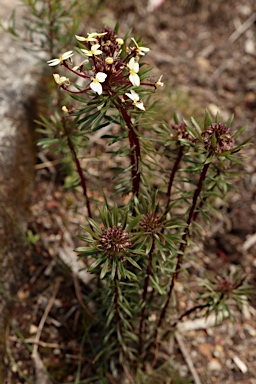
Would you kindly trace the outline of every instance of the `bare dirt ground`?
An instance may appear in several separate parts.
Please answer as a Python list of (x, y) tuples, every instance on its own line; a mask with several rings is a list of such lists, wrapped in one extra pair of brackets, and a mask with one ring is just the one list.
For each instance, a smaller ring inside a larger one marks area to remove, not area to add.
[[(155, 76), (162, 74), (166, 87), (165, 96), (168, 101), (170, 118), (175, 108), (184, 117), (188, 118), (193, 113), (202, 113), (206, 107), (214, 114), (217, 110), (226, 119), (231, 113), (235, 114), (234, 128), (245, 125), (249, 126), (244, 136), (253, 136), (252, 145), (246, 148), (244, 177), (235, 180), (237, 189), (228, 195), (228, 207), (222, 207), (224, 215), (207, 231), (205, 244), (199, 249), (200, 261), (192, 259), (190, 269), (197, 269), (199, 276), (208, 271), (228, 270), (240, 267), (248, 277), (248, 281), (256, 288), (256, 200), (256, 168), (255, 145), (256, 113), (256, 5), (254, 0), (202, 2), (198, 1), (173, 1), (167, 0), (152, 12), (146, 11), (146, 1), (110, 2), (100, 10), (94, 25), (91, 21), (87, 31), (102, 27), (102, 21), (118, 20), (121, 33), (132, 27), (133, 33), (143, 37), (143, 42), (149, 43), (151, 51), (148, 57), (149, 64), (155, 67)], [(35, 348), (34, 337), (40, 335), (38, 347), (42, 360), (58, 383), (70, 382), (74, 380), (79, 359), (82, 311), (81, 304), (87, 288), (72, 275), (60, 259), (63, 254), (69, 254), (77, 243), (76, 237), (81, 223), (85, 223), (86, 210), (78, 196), (66, 190), (63, 185), (63, 175), (59, 174), (58, 167), (47, 166), (43, 153), (39, 153), (39, 159), (35, 176), (35, 190), (31, 200), (31, 219), (29, 229), (40, 236), (40, 240), (27, 251), (28, 271), (26, 282), (18, 294), (13, 324), (7, 332), (9, 376), (8, 383), (16, 384), (29, 382), (34, 383), (35, 363), (31, 359), (31, 350)], [(210, 324), (198, 324), (195, 319), (185, 322), (169, 351), (174, 357), (176, 367), (184, 377), (193, 377), (191, 382), (198, 384), (197, 374), (202, 384), (223, 383), (256, 384), (256, 300), (254, 296), (237, 317), (234, 325), (225, 319), (216, 327)], [(88, 367), (85, 363), (80, 378), (88, 377)], [(40, 323), (46, 312), (46, 316), (41, 334)], [(51, 302), (51, 311), (47, 314), (47, 305)], [(87, 357), (82, 357), (83, 364)]]

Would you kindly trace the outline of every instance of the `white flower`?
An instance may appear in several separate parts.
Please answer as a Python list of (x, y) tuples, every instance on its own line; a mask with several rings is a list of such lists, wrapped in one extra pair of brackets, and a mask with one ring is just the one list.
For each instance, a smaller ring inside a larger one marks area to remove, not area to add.
[(121, 46), (124, 44), (124, 40), (121, 38), (117, 38), (116, 41), (120, 47)]
[(73, 51), (68, 51), (64, 53), (60, 58), (54, 59), (47, 61), (47, 62), (49, 66), (55, 66), (62, 63), (64, 61), (72, 57), (73, 55)]
[(103, 52), (97, 48), (101, 47), (100, 46), (99, 44), (94, 44), (93, 46), (92, 44), (91, 50), (81, 49), (81, 50), (86, 56), (90, 56), (99, 55)]
[(78, 41), (85, 42), (83, 41), (87, 42), (91, 42), (95, 41), (93, 42), (97, 41), (97, 39), (89, 35), (88, 37), (78, 36), (80, 35), (75, 35), (75, 36)]
[(95, 77), (96, 78), (91, 78), (92, 82), (90, 84), (90, 88), (94, 91), (100, 95), (102, 94), (102, 87), (101, 82), (102, 84), (105, 80), (107, 76), (108, 75), (102, 72), (98, 72)]
[(53, 74), (54, 79), (57, 84), (61, 86), (62, 85), (65, 83), (67, 84), (65, 85), (70, 85), (70, 81), (67, 77), (63, 76), (58, 75), (60, 74), (54, 73), (56, 74)]
[(146, 54), (143, 52), (149, 52), (150, 50), (149, 48), (140, 46), (138, 45), (134, 38), (130, 39), (133, 41), (136, 47), (136, 51), (138, 54), (139, 55), (143, 56)]
[(87, 33), (88, 37), (87, 37), (76, 35), (75, 36), (78, 41), (87, 42), (93, 42), (97, 41), (96, 37), (99, 37), (104, 35), (108, 33), (107, 32), (103, 33), (100, 33), (94, 32), (92, 33)]
[(156, 86), (161, 87), (165, 84), (162, 82), (161, 81), (163, 75), (162, 74), (156, 83)]
[(68, 113), (69, 112), (67, 107), (66, 106), (62, 106), (62, 110), (64, 113)]
[(105, 34), (106, 36), (107, 32), (102, 33), (94, 32), (92, 33), (86, 33), (88, 34), (88, 38), (91, 37), (91, 38), (104, 36)]
[(129, 97), (133, 102), (133, 106), (134, 105), (138, 108), (142, 110), (145, 110), (144, 106), (142, 101), (139, 100), (139, 95), (133, 90), (131, 90), (131, 93), (126, 93), (125, 95)]
[(130, 72), (129, 79), (133, 86), (139, 86), (140, 84), (140, 79), (138, 74), (137, 74), (139, 71), (139, 64), (135, 61), (134, 57), (133, 59), (132, 57), (127, 65), (128, 69), (129, 67)]
[(84, 63), (88, 63), (88, 59), (86, 57), (86, 59), (82, 61), (79, 65), (73, 67), (73, 70), (76, 71), (83, 66)]

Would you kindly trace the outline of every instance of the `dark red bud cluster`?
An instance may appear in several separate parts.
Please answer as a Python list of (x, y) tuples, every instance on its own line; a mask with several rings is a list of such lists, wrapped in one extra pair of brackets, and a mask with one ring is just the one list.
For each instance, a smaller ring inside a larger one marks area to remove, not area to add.
[(224, 277), (222, 277), (218, 282), (218, 290), (225, 294), (227, 294), (231, 292), (234, 288), (232, 282), (228, 279)]
[(193, 139), (191, 135), (190, 135), (188, 131), (185, 123), (181, 123), (179, 124), (174, 124), (172, 125), (172, 129), (175, 130), (177, 137), (177, 139), (185, 139), (191, 141), (193, 141)]
[(161, 221), (160, 216), (154, 213), (149, 213), (145, 216), (144, 216), (140, 222), (140, 227), (147, 232), (154, 232), (160, 225)]
[(232, 150), (234, 142), (233, 137), (232, 138), (230, 127), (227, 127), (225, 124), (221, 123), (214, 123), (208, 127), (201, 135), (204, 141), (205, 147), (208, 150), (212, 150), (216, 153), (220, 154), (226, 151), (228, 151)]
[(99, 237), (99, 248), (111, 257), (115, 256), (113, 255), (119, 254), (123, 252), (132, 245), (131, 241), (130, 240), (130, 234), (124, 231), (121, 225), (117, 228), (118, 227), (114, 226), (109, 228), (103, 228), (102, 233)]

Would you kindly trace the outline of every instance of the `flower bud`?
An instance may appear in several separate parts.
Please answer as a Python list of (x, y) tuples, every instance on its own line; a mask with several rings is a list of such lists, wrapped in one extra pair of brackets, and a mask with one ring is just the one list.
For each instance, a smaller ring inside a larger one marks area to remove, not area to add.
[(121, 38), (117, 38), (116, 40), (118, 44), (119, 46), (120, 44), (120, 46), (124, 44), (124, 40)]
[(107, 64), (113, 64), (114, 60), (112, 57), (107, 57), (105, 60)]

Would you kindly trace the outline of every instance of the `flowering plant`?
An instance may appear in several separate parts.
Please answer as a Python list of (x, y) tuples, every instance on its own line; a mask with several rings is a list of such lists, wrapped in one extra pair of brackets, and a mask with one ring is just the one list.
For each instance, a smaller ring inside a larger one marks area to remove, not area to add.
[[(88, 33), (87, 37), (76, 35), (79, 45), (78, 52), (84, 59), (79, 65), (74, 60), (74, 51), (67, 51), (60, 58), (48, 60), (49, 66), (54, 67), (60, 64), (65, 71), (70, 72), (70, 78), (57, 73), (53, 74), (56, 83), (79, 103), (76, 109), (64, 107), (66, 115), (62, 122), (69, 118), (81, 133), (89, 137), (93, 131), (108, 127), (116, 127), (118, 133), (114, 135), (102, 135), (109, 140), (108, 146), (118, 142), (118, 149), (111, 152), (116, 156), (128, 156), (130, 164), (124, 168), (119, 167), (119, 176), (125, 178), (114, 185), (119, 196), (129, 196), (125, 203), (113, 204), (109, 195), (98, 215), (92, 214), (91, 202), (87, 190), (87, 181), (73, 146), (70, 147), (74, 155), (88, 210), (88, 225), (81, 227), (88, 233), (79, 237), (87, 245), (78, 247), (76, 251), (84, 260), (89, 272), (95, 276), (95, 290), (90, 299), (99, 303), (97, 319), (93, 324), (102, 329), (102, 342), (94, 359), (103, 359), (123, 370), (128, 377), (136, 377), (139, 381), (144, 374), (145, 360), (150, 360), (165, 328), (166, 321), (172, 319), (174, 329), (177, 323), (174, 318), (182, 318), (200, 309), (206, 313), (219, 310), (233, 290), (233, 285), (229, 283), (229, 290), (216, 283), (222, 300), (216, 301), (214, 293), (197, 296), (193, 308), (187, 308), (183, 314), (179, 314), (171, 302), (175, 295), (175, 284), (182, 272), (188, 246), (201, 229), (197, 223), (200, 212), (207, 221), (215, 198), (225, 194), (229, 185), (229, 168), (232, 162), (240, 162), (237, 153), (247, 142), (235, 146), (235, 141), (244, 130), (244, 126), (233, 135), (230, 128), (233, 118), (222, 124), (218, 113), (214, 121), (207, 111), (202, 128), (194, 119), (180, 121), (175, 115), (175, 123), (170, 126), (164, 122), (156, 124), (150, 115), (151, 109), (143, 99), (159, 87), (163, 86), (162, 77), (157, 81), (147, 81), (148, 68), (139, 61), (150, 50), (132, 38), (128, 45), (128, 38), (123, 39), (117, 36), (117, 30), (106, 29), (101, 32)], [(242, 288), (243, 278), (235, 286), (236, 294), (232, 296), (238, 298), (246, 291)], [(73, 139), (69, 136), (69, 146)], [(153, 187), (157, 179), (157, 188)]]
[[(53, 98), (55, 110), (48, 120), (44, 115), (39, 122), (44, 137), (37, 142), (50, 151), (59, 151), (63, 157), (72, 156), (78, 177), (74, 180), (74, 187), (80, 186), (86, 205), (87, 215), (81, 223), (83, 232), (79, 237), (81, 242), (76, 251), (88, 271), (93, 275), (84, 309), (85, 322), (84, 330), (88, 362), (93, 376), (92, 382), (104, 383), (119, 382), (143, 383), (147, 380), (155, 384), (163, 382), (163, 377), (151, 375), (154, 366), (161, 367), (162, 360), (157, 357), (157, 352), (167, 334), (173, 334), (179, 321), (193, 313), (207, 315), (227, 310), (231, 317), (229, 298), (239, 305), (248, 292), (243, 275), (225, 273), (201, 279), (195, 274), (188, 276), (200, 289), (185, 294), (186, 307), (181, 310), (177, 304), (179, 297), (177, 282), (182, 282), (193, 243), (203, 234), (201, 223), (210, 221), (210, 213), (216, 209), (213, 201), (226, 195), (233, 174), (232, 165), (242, 161), (239, 152), (249, 140), (236, 144), (245, 127), (232, 134), (231, 127), (233, 116), (223, 123), (218, 113), (213, 120), (207, 110), (202, 124), (192, 118), (188, 121), (174, 115), (174, 124), (157, 114), (156, 108), (150, 97), (158, 87), (163, 87), (162, 76), (153, 82), (149, 76), (150, 68), (140, 61), (150, 50), (138, 40), (118, 37), (118, 28), (89, 33), (85, 37), (74, 33), (78, 47), (54, 58), (58, 41), (62, 41), (61, 48), (70, 49), (63, 39), (64, 34), (53, 24), (59, 13), (59, 2), (50, 1), (46, 4), (55, 5), (35, 14), (36, 25), (42, 27), (41, 15), (48, 15), (44, 29), (51, 32), (46, 50), (50, 55), (48, 64), (53, 70), (53, 77), (58, 86), (57, 97)], [(99, 154), (103, 159), (104, 165), (99, 169), (102, 198), (96, 201), (92, 192), (94, 179), (89, 170), (83, 166), (83, 157), (90, 156), (91, 143), (96, 132), (106, 144)], [(112, 179), (104, 178), (106, 172), (111, 172)], [(105, 147), (112, 149), (106, 154)], [(59, 32), (54, 38), (53, 30)], [(37, 12), (37, 8), (32, 6), (33, 12)], [(61, 74), (55, 69), (59, 65)], [(72, 40), (67, 32), (68, 42)]]
[(133, 118), (138, 112), (145, 111), (145, 107), (140, 95), (144, 97), (158, 87), (164, 86), (160, 79), (151, 83), (146, 80), (148, 69), (140, 68), (139, 58), (149, 51), (149, 48), (140, 45), (132, 37), (130, 46), (126, 45), (126, 40), (119, 38), (114, 30), (107, 29), (103, 32), (88, 33), (87, 37), (76, 35), (76, 39), (79, 43), (78, 53), (84, 58), (80, 64), (73, 63), (74, 51), (67, 51), (59, 57), (48, 61), (49, 67), (54, 67), (60, 64), (74, 79), (76, 75), (75, 81), (58, 73), (53, 73), (53, 77), (58, 85), (84, 106), (73, 113), (72, 108), (63, 107), (71, 117), (76, 116), (75, 124), (86, 134), (110, 124), (111, 121), (116, 123), (116, 118), (109, 114), (111, 108), (116, 110), (126, 127), (129, 140), (132, 178), (132, 190), (135, 195), (139, 193), (140, 181), (140, 164), (141, 158), (138, 122), (134, 123)]

